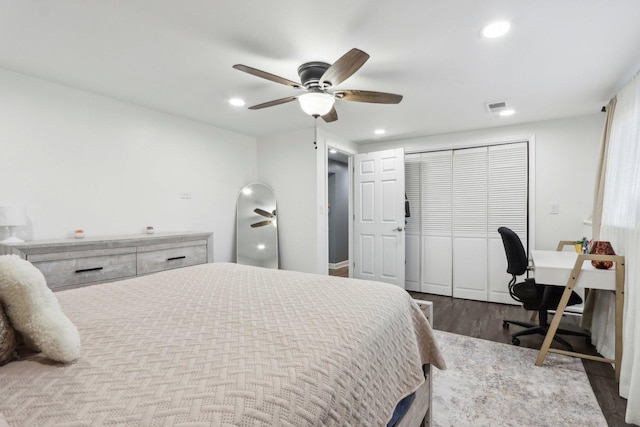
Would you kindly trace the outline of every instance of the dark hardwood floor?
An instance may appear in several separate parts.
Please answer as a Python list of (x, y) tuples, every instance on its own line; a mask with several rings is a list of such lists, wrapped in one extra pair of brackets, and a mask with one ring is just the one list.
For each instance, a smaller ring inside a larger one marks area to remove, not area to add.
[[(414, 298), (433, 302), (435, 329), (492, 341), (511, 344), (511, 333), (522, 329), (517, 326), (511, 325), (509, 329), (503, 329), (503, 319), (526, 321), (530, 321), (531, 312), (525, 311), (520, 305), (510, 305), (468, 300), (415, 292), (409, 292)], [(626, 399), (619, 396), (613, 367), (609, 364), (581, 359), (593, 390), (609, 426), (633, 426), (624, 422), (626, 407)], [(563, 335), (566, 340), (573, 345), (575, 351), (585, 353), (597, 355), (597, 350), (583, 338)], [(543, 335), (520, 336), (520, 346), (536, 349), (540, 348), (544, 339)], [(568, 315), (563, 320), (562, 325), (567, 325), (578, 328), (580, 317)], [(340, 269), (329, 270), (330, 275), (348, 277), (348, 266)], [(560, 344), (553, 342), (552, 347), (563, 348)]]
[(346, 266), (341, 268), (335, 269), (328, 269), (329, 275), (341, 277), (349, 277), (349, 268), (350, 267)]

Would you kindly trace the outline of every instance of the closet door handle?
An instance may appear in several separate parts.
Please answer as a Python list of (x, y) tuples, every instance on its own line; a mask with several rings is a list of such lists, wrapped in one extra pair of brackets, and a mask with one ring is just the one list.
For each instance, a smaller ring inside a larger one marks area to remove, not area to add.
[(400, 232), (404, 230), (403, 229), (402, 227), (398, 227), (394, 229), (391, 231), (396, 231)]

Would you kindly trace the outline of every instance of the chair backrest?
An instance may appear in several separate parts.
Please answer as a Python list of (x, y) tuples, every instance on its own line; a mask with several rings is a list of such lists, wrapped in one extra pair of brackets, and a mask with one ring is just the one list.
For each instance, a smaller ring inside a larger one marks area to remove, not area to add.
[(528, 264), (528, 258), (526, 252), (518, 235), (510, 229), (506, 227), (501, 227), (497, 229), (501, 236), (505, 250), (508, 265), (507, 268), (507, 272), (515, 276), (523, 275), (527, 270)]

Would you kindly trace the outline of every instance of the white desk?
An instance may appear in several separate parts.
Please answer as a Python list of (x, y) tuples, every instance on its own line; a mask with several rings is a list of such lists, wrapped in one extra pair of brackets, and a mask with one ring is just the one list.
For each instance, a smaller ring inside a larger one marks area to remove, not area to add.
[[(541, 366), (548, 352), (552, 352), (562, 354), (610, 363), (615, 363), (616, 380), (619, 380), (622, 349), (622, 328), (624, 281), (624, 256), (580, 254), (573, 252), (538, 250), (532, 250), (532, 257), (536, 282), (545, 284), (565, 286), (565, 290), (552, 321), (536, 361), (536, 365)], [(573, 352), (549, 348), (556, 332), (572, 291), (575, 287), (612, 290), (616, 291), (616, 329), (615, 360)], [(614, 261), (614, 268), (607, 270), (601, 270), (594, 268), (591, 264), (592, 260)]]
[[(532, 250), (532, 256), (535, 268), (534, 270), (536, 282), (545, 284), (566, 286), (570, 278), (572, 270), (578, 258), (578, 254), (574, 252), (543, 250)], [(575, 287), (598, 289), (615, 290), (615, 268), (604, 270), (597, 269), (591, 265), (591, 261), (582, 264), (579, 277)]]

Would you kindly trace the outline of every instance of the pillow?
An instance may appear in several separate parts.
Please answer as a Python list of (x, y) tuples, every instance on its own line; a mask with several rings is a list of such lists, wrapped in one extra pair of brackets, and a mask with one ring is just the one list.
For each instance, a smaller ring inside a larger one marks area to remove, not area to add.
[(0, 304), (0, 366), (1, 366), (9, 362), (14, 358), (17, 345), (15, 332), (5, 313), (1, 301)]
[(78, 330), (62, 311), (58, 302), (52, 291), (48, 288), (43, 274), (29, 262), (16, 255), (5, 255), (0, 257), (0, 299), (4, 304), (6, 313), (14, 328), (22, 334), (26, 344), (30, 349), (42, 352), (45, 356), (54, 361), (67, 363), (78, 359), (80, 352), (80, 339)]

